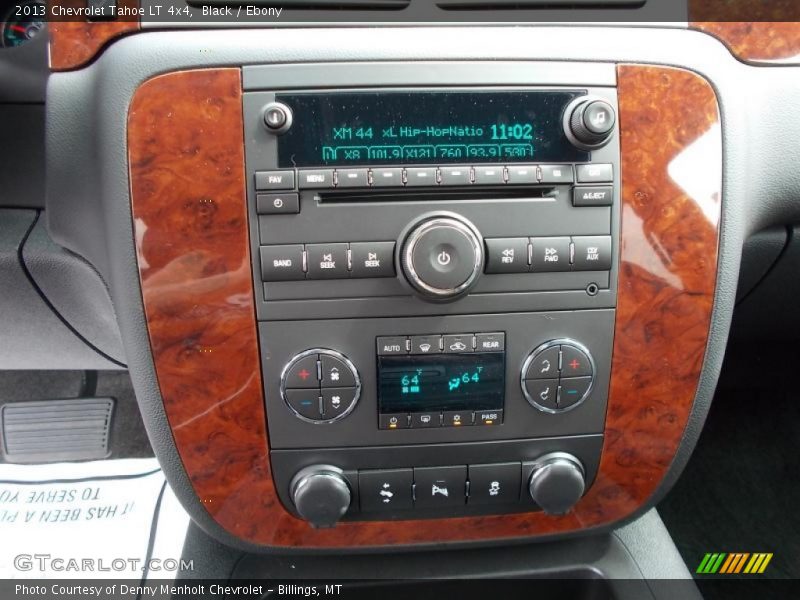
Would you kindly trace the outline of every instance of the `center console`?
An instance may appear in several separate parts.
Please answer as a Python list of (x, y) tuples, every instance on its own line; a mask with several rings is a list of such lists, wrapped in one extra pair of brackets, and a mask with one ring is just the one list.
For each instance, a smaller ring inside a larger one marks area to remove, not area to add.
[(607, 66), (585, 66), (581, 73), (563, 73), (557, 86), (480, 86), (481, 72), (466, 73), (456, 86), (391, 87), (368, 67), (332, 72), (340, 87), (331, 90), (317, 71), (296, 72), (289, 86), (276, 86), (268, 68), (254, 69), (243, 100), (250, 234), (271, 461), (278, 497), (288, 511), (321, 527), (340, 520), (403, 519), (536, 511), (565, 514), (594, 483), (602, 447), (611, 365), (619, 242), (619, 150), (616, 88)]

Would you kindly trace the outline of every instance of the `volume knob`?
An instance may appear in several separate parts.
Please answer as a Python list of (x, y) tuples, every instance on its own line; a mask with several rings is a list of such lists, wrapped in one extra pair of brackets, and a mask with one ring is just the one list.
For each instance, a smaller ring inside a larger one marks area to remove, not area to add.
[(529, 481), (529, 492), (531, 497), (542, 509), (545, 513), (555, 515), (566, 514), (580, 500), (585, 490), (585, 473), (583, 467), (578, 459), (570, 454), (559, 452), (554, 452), (541, 457), (534, 463), (533, 468)]
[(333, 527), (349, 508), (351, 501), (351, 494), (350, 489), (340, 469), (327, 465), (315, 465), (303, 469), (296, 474), (290, 485), (291, 498), (300, 516), (311, 523), (315, 527), (322, 528)]
[(585, 150), (597, 149), (607, 144), (612, 136), (616, 120), (614, 108), (604, 100), (587, 98), (578, 99), (569, 105), (565, 113), (564, 122), (565, 132), (574, 145)]

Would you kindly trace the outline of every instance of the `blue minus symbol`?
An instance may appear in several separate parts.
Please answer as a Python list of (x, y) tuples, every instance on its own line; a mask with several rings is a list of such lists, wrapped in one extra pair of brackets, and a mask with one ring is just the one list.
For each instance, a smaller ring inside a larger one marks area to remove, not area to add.
[(577, 390), (570, 390), (566, 393), (573, 395), (577, 394)]
[(306, 401), (301, 401), (301, 404), (305, 406), (308, 406), (312, 404), (312, 401), (308, 400), (304, 400)]

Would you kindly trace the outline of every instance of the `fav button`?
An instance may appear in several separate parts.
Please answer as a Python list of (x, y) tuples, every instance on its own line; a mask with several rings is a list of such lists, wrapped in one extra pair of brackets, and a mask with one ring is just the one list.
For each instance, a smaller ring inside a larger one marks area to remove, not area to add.
[(413, 471), (409, 468), (397, 469), (359, 471), (359, 491), (361, 510), (365, 512), (376, 511), (384, 511), (407, 510), (413, 508), (412, 490), (413, 486)]
[(306, 246), (308, 266), (308, 279), (339, 279), (348, 277), (347, 252), (349, 246), (345, 243), (332, 243), (330, 244), (310, 244)]
[(386, 277), (391, 277), (395, 275), (394, 262), (394, 254), (395, 242), (356, 242), (350, 244), (352, 269), (351, 276), (355, 278)]
[(295, 174), (293, 170), (283, 170), (279, 171), (259, 171), (255, 173), (255, 178), (256, 190), (282, 190), (293, 189), (295, 186)]
[(521, 463), (517, 462), (513, 463), (469, 465), (468, 469), (469, 477), (469, 495), (468, 504), (473, 505), (486, 505), (512, 503), (519, 501), (521, 477)]
[(460, 506), (466, 503), (466, 466), (444, 466), (442, 467), (423, 467), (414, 469), (415, 503), (415, 508), (430, 508)]

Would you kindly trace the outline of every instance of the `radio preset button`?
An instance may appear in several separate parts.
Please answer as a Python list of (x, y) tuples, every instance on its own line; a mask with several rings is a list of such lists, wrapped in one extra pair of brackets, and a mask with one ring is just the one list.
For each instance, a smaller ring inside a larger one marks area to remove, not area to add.
[(324, 354), (320, 355), (321, 373), (321, 385), (323, 388), (332, 387), (347, 387), (356, 386), (355, 375), (345, 362), (334, 356)]
[(336, 171), (337, 183), (337, 187), (341, 188), (362, 187), (368, 187), (368, 169), (340, 169)]
[(430, 467), (414, 468), (415, 508), (430, 508), (460, 506), (466, 503), (466, 465), (456, 466)]
[(309, 419), (316, 420), (321, 420), (321, 410), (320, 393), (318, 388), (312, 389), (289, 389), (285, 390), (285, 395), (286, 401), (291, 408), (300, 415)]
[(573, 183), (574, 179), (573, 169), (572, 165), (541, 165), (541, 182), (546, 184), (565, 183)]
[(411, 354), (436, 354), (441, 352), (442, 339), (442, 335), (425, 335), (423, 336), (411, 336)]
[(470, 167), (466, 166), (456, 167), (449, 166), (447, 167), (440, 167), (439, 172), (442, 186), (463, 186), (470, 185), (471, 183)]
[(474, 166), (474, 183), (481, 185), (499, 185), (505, 183), (504, 172), (504, 166)]
[(407, 338), (398, 336), (377, 337), (377, 351), (378, 355), (400, 355), (407, 354)]
[(295, 188), (295, 174), (293, 170), (278, 170), (276, 171), (259, 171), (255, 173), (255, 180), (256, 190), (289, 190)]
[(410, 415), (405, 413), (391, 413), (387, 414), (379, 414), (379, 428), (384, 430), (405, 429), (410, 426)]
[(323, 388), (321, 391), (322, 398), (323, 416), (326, 419), (333, 419), (339, 416), (348, 410), (352, 404), (355, 398), (356, 390), (354, 387), (343, 387), (341, 388)]
[(532, 248), (532, 258), (531, 271), (536, 272), (549, 272), (570, 271), (570, 238), (566, 237), (552, 237), (550, 238), (531, 238)]
[(470, 486), (468, 504), (473, 505), (488, 505), (518, 502), (520, 495), (521, 473), (521, 462), (512, 463), (469, 465), (468, 469)]
[(372, 187), (403, 187), (403, 182), (402, 180), (403, 168), (377, 168), (371, 170), (372, 176)]
[(503, 352), (505, 349), (505, 334), (501, 332), (497, 333), (482, 333), (476, 334), (476, 352)]
[(474, 422), (474, 413), (471, 411), (444, 411), (442, 421), (444, 427), (455, 427), (472, 426)]
[(420, 428), (437, 428), (441, 426), (441, 413), (436, 411), (431, 412), (416, 412), (411, 414), (411, 428), (417, 429)]
[(536, 355), (531, 362), (524, 376), (525, 379), (543, 379), (558, 378), (560, 369), (560, 350), (559, 346), (552, 346)]
[(395, 242), (356, 242), (350, 244), (351, 258), (351, 277), (357, 278), (384, 277), (391, 277), (395, 276), (394, 259)]
[(299, 199), (299, 195), (296, 193), (289, 193), (257, 194), (256, 201), (258, 214), (296, 214), (300, 212)]
[(334, 186), (333, 170), (329, 169), (324, 170), (300, 170), (298, 174), (298, 188), (303, 189), (333, 188)]
[(445, 353), (456, 353), (473, 352), (474, 348), (474, 336), (471, 334), (452, 334), (443, 336), (443, 349)]
[(580, 236), (578, 237), (573, 237), (574, 249), (574, 259), (573, 270), (580, 271), (610, 270), (612, 262), (611, 252), (612, 248), (611, 236)]
[(580, 183), (609, 183), (613, 182), (613, 166), (610, 164), (594, 163), (592, 164), (583, 164), (577, 165), (577, 181)]
[(579, 207), (590, 206), (611, 206), (613, 203), (613, 187), (609, 186), (586, 186), (582, 187), (573, 187), (573, 206)]
[(436, 167), (426, 168), (406, 168), (406, 186), (437, 186), (437, 171)]
[(530, 398), (537, 404), (542, 407), (555, 411), (558, 407), (558, 390), (559, 382), (557, 378), (555, 379), (537, 379), (527, 380), (524, 382), (525, 388)]
[(286, 388), (313, 388), (315, 389), (319, 387), (318, 370), (318, 355), (314, 354), (305, 357), (295, 362), (287, 372), (284, 379), (284, 384)]
[(528, 248), (529, 242), (528, 238), (497, 238), (493, 239), (485, 239), (487, 250), (487, 255), (485, 273), (525, 273), (529, 271), (528, 258)]
[(507, 184), (538, 184), (538, 167), (535, 165), (509, 165), (507, 168), (508, 180)]
[(306, 246), (307, 256), (307, 270), (309, 279), (338, 279), (349, 277), (347, 259), (348, 244), (344, 243), (332, 243), (330, 244), (310, 244)]
[(303, 267), (303, 245), (276, 245), (272, 246), (263, 246), (259, 247), (262, 281), (278, 281), (301, 280), (305, 278)]

